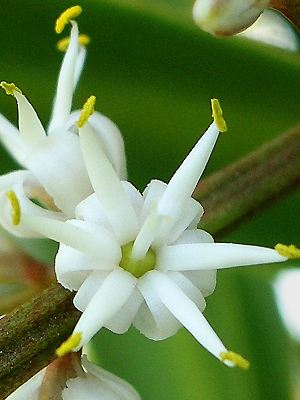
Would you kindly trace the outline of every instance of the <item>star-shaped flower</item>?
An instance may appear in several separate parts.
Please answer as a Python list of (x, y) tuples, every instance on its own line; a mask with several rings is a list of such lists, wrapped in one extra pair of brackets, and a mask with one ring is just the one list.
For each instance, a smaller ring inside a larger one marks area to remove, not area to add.
[(78, 350), (90, 340), (103, 326), (117, 333), (125, 333), (132, 324), (150, 339), (159, 340), (175, 334), (183, 324), (207, 350), (229, 365), (249, 366), (247, 362), (238, 355), (227, 350), (202, 314), (206, 304), (205, 298), (214, 291), (216, 283), (216, 269), (285, 261), (288, 257), (287, 249), (283, 246), (276, 251), (268, 248), (236, 244), (215, 243), (209, 233), (196, 228), (204, 211), (201, 205), (191, 197), (194, 189), (205, 168), (220, 131), (226, 131), (226, 125), (218, 102), (215, 98), (212, 102), (214, 121), (189, 154), (167, 184), (157, 180), (151, 181), (142, 195), (129, 182), (120, 180), (105, 153), (99, 139), (88, 124), (83, 125), (79, 133), (83, 155), (88, 173), (95, 192), (79, 204), (76, 209), (76, 218), (65, 223), (21, 212), (21, 219), (27, 227), (61, 243), (56, 259), (56, 273), (59, 282), (68, 289), (77, 291), (73, 304), (83, 313), (71, 337), (58, 351), (59, 355)]
[[(61, 220), (74, 217), (76, 205), (93, 192), (87, 172), (82, 158), (76, 122), (79, 116), (79, 111), (71, 112), (73, 94), (78, 82), (84, 63), (86, 52), (85, 45), (88, 41), (88, 37), (79, 34), (77, 24), (73, 19), (82, 11), (78, 5), (67, 10), (58, 18), (56, 29), (60, 34), (66, 24), (70, 22), (72, 26), (70, 39), (64, 39), (59, 42), (59, 48), (66, 51), (59, 74), (56, 93), (51, 117), (47, 131), (43, 127), (35, 110), (16, 85), (5, 82), (1, 83), (2, 88), (9, 94), (14, 96), (18, 103), (19, 129), (15, 127), (4, 117), (0, 114), (0, 139), (11, 154), (26, 170), (11, 173), (0, 178), (0, 223), (8, 230), (16, 235), (28, 237), (37, 236), (37, 234), (25, 228), (22, 224), (16, 225), (12, 224), (9, 212), (10, 205), (6, 196), (7, 191), (11, 190), (17, 194), (22, 208), (33, 214), (42, 215)], [(95, 112), (88, 122), (90, 127), (100, 139), (105, 152), (121, 179), (126, 179), (126, 165), (123, 140), (120, 132), (116, 125), (106, 117)]]

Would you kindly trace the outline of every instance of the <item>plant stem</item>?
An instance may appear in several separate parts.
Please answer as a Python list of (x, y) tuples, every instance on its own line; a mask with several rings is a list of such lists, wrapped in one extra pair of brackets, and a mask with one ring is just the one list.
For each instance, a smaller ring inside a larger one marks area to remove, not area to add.
[[(275, 200), (289, 189), (300, 182), (300, 126), (297, 126), (244, 158), (221, 171), (202, 181), (195, 190), (194, 197), (203, 204), (206, 212), (200, 226), (215, 234), (234, 226), (240, 220), (263, 204)], [(4, 400), (10, 393), (53, 360), (55, 350), (71, 333), (80, 314), (74, 307), (72, 301), (73, 297), (72, 293), (56, 284), (12, 313), (0, 320), (0, 400)]]
[(300, 183), (300, 124), (279, 137), (267, 143), (245, 157), (200, 182), (194, 193), (194, 198), (203, 204), (205, 212), (201, 227), (214, 234), (220, 234), (224, 230), (232, 229), (235, 225), (261, 207), (275, 201), (293, 187)]

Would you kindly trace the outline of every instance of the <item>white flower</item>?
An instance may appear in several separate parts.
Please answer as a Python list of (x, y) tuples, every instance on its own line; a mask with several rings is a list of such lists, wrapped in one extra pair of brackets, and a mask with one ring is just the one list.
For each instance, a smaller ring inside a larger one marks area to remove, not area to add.
[(254, 22), (269, 4), (271, 0), (196, 0), (193, 9), (193, 16), (194, 20), (199, 27), (205, 31), (218, 36), (225, 36), (237, 33), (247, 28), (254, 23)]
[(104, 152), (100, 140), (86, 123), (80, 130), (81, 146), (89, 176), (95, 192), (76, 207), (76, 218), (65, 223), (33, 215), (22, 213), (23, 224), (61, 243), (56, 259), (56, 273), (59, 282), (68, 289), (78, 291), (74, 299), (75, 306), (83, 313), (70, 339), (57, 351), (59, 355), (71, 350), (75, 351), (88, 342), (103, 326), (117, 333), (125, 333), (132, 324), (150, 339), (159, 340), (175, 334), (183, 324), (203, 346), (219, 359), (245, 366), (246, 362), (237, 355), (227, 350), (202, 314), (206, 305), (205, 298), (214, 291), (216, 283), (216, 269), (284, 261), (288, 258), (271, 249), (237, 244), (214, 243), (210, 234), (196, 227), (203, 213), (201, 205), (190, 196), (202, 174), (221, 130), (225, 131), (226, 127), (218, 101), (214, 98), (212, 102), (214, 121), (167, 184), (157, 180), (152, 180), (142, 195), (127, 181), (121, 182)]
[[(38, 373), (9, 396), (8, 395), (7, 400), (38, 400), (42, 398), (57, 400), (96, 400), (141, 400), (140, 396), (130, 384), (120, 378), (88, 361), (86, 356), (82, 356), (81, 363), (76, 362), (77, 365), (70, 365), (65, 361), (62, 363), (55, 361), (48, 367)], [(71, 373), (72, 379), (66, 376)]]
[[(0, 139), (10, 153), (26, 170), (11, 173), (0, 178), (0, 223), (8, 230), (16, 235), (30, 237), (38, 235), (23, 227), (22, 223), (17, 226), (12, 223), (9, 211), (10, 205), (6, 195), (7, 191), (13, 191), (17, 194), (22, 207), (33, 214), (43, 215), (62, 220), (74, 217), (75, 213), (75, 206), (93, 191), (85, 168), (80, 149), (77, 125), (79, 111), (71, 112), (72, 98), (84, 64), (86, 49), (81, 43), (86, 43), (87, 37), (79, 38), (77, 23), (72, 20), (80, 11), (77, 5), (64, 12), (58, 20), (62, 29), (62, 23), (70, 22), (72, 26), (69, 44), (60, 70), (51, 119), (46, 133), (34, 109), (27, 99), (14, 84), (0, 83), (7, 93), (12, 95), (17, 99), (19, 118), (19, 129), (13, 126), (7, 119), (0, 115)], [(126, 166), (123, 140), (120, 132), (116, 125), (106, 117), (96, 112), (89, 120), (89, 126), (101, 140), (104, 150), (121, 179), (126, 179)], [(67, 46), (66, 40), (60, 43), (60, 49)], [(43, 205), (43, 208), (33, 203), (32, 199)]]
[(275, 294), (276, 300), (280, 315), (285, 326), (290, 334), (298, 341), (300, 341), (300, 293), (299, 289), (300, 285), (300, 269), (291, 269), (289, 270), (280, 272), (276, 278), (274, 285)]

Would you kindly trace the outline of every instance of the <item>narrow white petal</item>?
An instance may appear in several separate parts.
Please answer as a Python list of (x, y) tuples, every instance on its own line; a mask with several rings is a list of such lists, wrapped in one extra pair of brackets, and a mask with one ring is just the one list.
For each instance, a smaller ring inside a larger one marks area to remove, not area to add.
[(286, 258), (278, 254), (275, 250), (263, 247), (237, 244), (215, 243), (200, 243), (198, 244), (181, 244), (170, 246), (165, 246), (157, 255), (157, 268), (163, 270), (183, 271), (194, 270), (202, 270), (226, 268), (279, 262), (285, 261)]
[(45, 141), (28, 156), (26, 160), (26, 166), (39, 180), (44, 187), (46, 191), (50, 194), (58, 208), (60, 209), (70, 218), (74, 217), (77, 204), (93, 192), (82, 158), (78, 136), (70, 132), (63, 132), (63, 135), (54, 135), (47, 137)]
[(75, 307), (83, 313), (89, 303), (100, 287), (110, 272), (108, 271), (104, 272), (98, 271), (93, 271), (84, 281), (74, 297), (73, 302)]
[(137, 236), (132, 249), (132, 253), (131, 257), (135, 260), (139, 260), (143, 258), (146, 254), (158, 233), (161, 222), (161, 218), (160, 218), (154, 213), (148, 217), (142, 226)]
[(25, 400), (23, 399), (38, 400), (39, 398), (39, 390), (43, 380), (45, 372), (45, 368), (41, 371), (40, 371), (26, 382), (22, 385), (19, 388), (6, 398), (6, 400)]
[(18, 103), (19, 126), (19, 130), (25, 143), (28, 148), (32, 149), (43, 139), (45, 139), (46, 135), (45, 131), (41, 123), (37, 114), (32, 106), (24, 95), (16, 91), (15, 90), (14, 95)]
[(113, 230), (121, 245), (125, 244), (133, 240), (137, 234), (138, 226), (137, 216), (124, 189), (111, 164), (105, 155), (100, 140), (87, 124), (80, 130), (80, 138), (83, 155), (91, 182), (98, 198), (113, 229)]
[(111, 162), (115, 169), (120, 180), (126, 180), (127, 178), (126, 156), (125, 155), (124, 141), (121, 133), (117, 125), (108, 118), (98, 112), (96, 112), (90, 117), (88, 122), (91, 126), (100, 139), (103, 146), (104, 151), (108, 158)]
[(216, 287), (217, 279), (217, 270), (203, 270), (199, 271), (186, 271), (181, 273), (186, 276), (193, 284), (194, 285), (199, 288), (204, 297), (211, 295), (214, 291)]
[(135, 287), (137, 279), (127, 272), (120, 268), (117, 268), (111, 272), (98, 290), (83, 313), (74, 329), (74, 333), (82, 333), (82, 339), (80, 345), (75, 350), (79, 350), (84, 345), (88, 343), (91, 339), (105, 324), (126, 302), (132, 293)]
[(176, 219), (181, 212), (184, 204), (195, 188), (205, 168), (218, 137), (219, 132), (214, 121), (208, 129), (200, 139), (189, 154), (175, 173), (171, 179), (164, 194), (158, 204), (158, 213), (162, 215), (169, 216)]
[[(48, 210), (34, 203), (31, 199), (32, 193), (35, 193), (40, 188), (42, 193), (43, 191), (39, 183), (31, 173), (27, 171), (17, 171), (0, 177), (0, 224), (8, 231), (14, 235), (25, 238), (39, 238), (44, 236), (29, 227), (22, 219), (22, 213), (27, 213), (34, 216), (40, 216), (46, 218), (52, 218), (58, 220), (64, 220), (64, 216), (62, 213)], [(13, 224), (12, 207), (11, 203), (7, 197), (7, 193), (12, 190), (16, 195), (18, 199), (21, 212), (21, 222), (16, 225)]]
[(148, 285), (151, 290), (155, 291), (157, 295), (174, 316), (185, 326), (201, 345), (209, 351), (213, 355), (220, 359), (220, 354), (227, 351), (223, 344), (198, 308), (183, 292), (174, 282), (164, 274), (157, 271), (152, 271), (144, 276), (144, 285)]
[(105, 382), (111, 388), (113, 392), (119, 396), (118, 399), (125, 400), (140, 400), (140, 396), (132, 386), (127, 382), (113, 374), (88, 361), (87, 357), (82, 357), (82, 364), (89, 374), (91, 374), (101, 382)]
[(76, 62), (75, 67), (74, 75), (73, 92), (74, 92), (77, 86), (82, 72), (86, 57), (87, 51), (85, 46), (80, 46)]
[(77, 226), (80, 221), (69, 221), (65, 222), (57, 221), (49, 218), (45, 218), (28, 214), (23, 214), (22, 218), (25, 224), (33, 230), (42, 234), (51, 239), (88, 254), (89, 255), (98, 257), (102, 260), (106, 259), (111, 263), (112, 258), (117, 262), (121, 259), (121, 253), (120, 248), (114, 238), (106, 231), (100, 227), (95, 225), (93, 232), (84, 228), (84, 222), (81, 226)]
[(0, 139), (2, 144), (16, 161), (21, 165), (22, 165), (25, 158), (27, 154), (27, 149), (25, 145), (22, 137), (18, 129), (12, 124), (2, 115), (0, 113)]
[(72, 100), (75, 78), (76, 62), (78, 55), (78, 27), (76, 22), (72, 21), (72, 27), (70, 37), (70, 42), (62, 63), (59, 75), (57, 87), (56, 96), (54, 102), (52, 115), (48, 130), (49, 134), (58, 127), (64, 127), (66, 123), (69, 116), (72, 104)]
[(174, 244), (176, 245), (179, 244), (190, 244), (195, 243), (193, 244), (206, 243), (214, 243), (214, 240), (212, 236), (207, 232), (203, 230), (199, 229), (186, 229), (176, 241)]

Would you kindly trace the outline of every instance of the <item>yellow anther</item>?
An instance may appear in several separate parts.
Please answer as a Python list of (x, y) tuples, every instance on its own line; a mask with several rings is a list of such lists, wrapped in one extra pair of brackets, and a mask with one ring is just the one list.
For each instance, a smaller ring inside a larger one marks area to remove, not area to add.
[(12, 219), (13, 225), (17, 225), (20, 223), (21, 215), (21, 211), (19, 201), (14, 191), (8, 191), (6, 194), (7, 199), (10, 201), (12, 209)]
[(275, 249), (281, 256), (286, 257), (289, 259), (296, 259), (300, 258), (300, 249), (293, 245), (289, 245), (289, 246), (281, 244), (277, 244), (275, 247)]
[(82, 337), (82, 333), (78, 332), (69, 337), (66, 341), (61, 344), (59, 348), (56, 349), (56, 355), (59, 357), (61, 357), (71, 352), (80, 344)]
[(222, 352), (220, 355), (220, 357), (222, 361), (229, 361), (233, 363), (236, 366), (242, 369), (246, 369), (245, 370), (249, 369), (250, 365), (249, 361), (244, 358), (240, 355), (231, 351), (226, 351), (228, 352)]
[(220, 132), (226, 132), (227, 130), (227, 126), (226, 122), (223, 117), (223, 112), (218, 99), (211, 99), (212, 115), (217, 126)]
[(85, 103), (82, 110), (77, 123), (78, 128), (82, 128), (88, 120), (90, 116), (94, 113), (94, 108), (96, 100), (96, 97), (92, 95), (92, 96), (89, 97)]
[[(62, 52), (66, 52), (68, 48), (70, 42), (70, 38), (68, 37), (66, 37), (57, 42), (57, 49)], [(78, 38), (78, 43), (82, 46), (87, 46), (90, 42), (90, 38), (89, 36), (84, 34), (80, 34)]]
[(18, 91), (16, 92), (22, 93), (22, 91), (13, 83), (8, 83), (4, 81), (3, 80), (0, 84), (0, 85), (5, 91), (7, 95), (14, 95), (14, 92)]
[(82, 8), (78, 5), (66, 9), (61, 15), (60, 15), (56, 21), (55, 29), (56, 33), (60, 34), (64, 29), (67, 24), (73, 19), (80, 15), (82, 11)]

